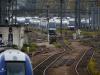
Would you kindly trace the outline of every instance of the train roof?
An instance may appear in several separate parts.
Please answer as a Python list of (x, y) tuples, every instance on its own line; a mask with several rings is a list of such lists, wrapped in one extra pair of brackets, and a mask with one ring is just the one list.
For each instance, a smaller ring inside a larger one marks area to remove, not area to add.
[(5, 61), (25, 61), (25, 59), (27, 55), (19, 50), (13, 49), (9, 49), (7, 50), (6, 50), (0, 54), (0, 58), (1, 60), (2, 56), (4, 57)]

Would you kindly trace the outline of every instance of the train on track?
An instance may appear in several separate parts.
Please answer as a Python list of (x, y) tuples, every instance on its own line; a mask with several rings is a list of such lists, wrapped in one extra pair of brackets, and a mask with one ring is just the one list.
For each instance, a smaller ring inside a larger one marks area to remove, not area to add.
[(30, 59), (28, 55), (24, 53), (19, 50), (12, 49), (8, 49), (0, 53), (0, 75), (33, 75), (33, 71)]
[(54, 22), (50, 22), (49, 24), (48, 22), (48, 40), (51, 45), (53, 42), (56, 42), (56, 24)]

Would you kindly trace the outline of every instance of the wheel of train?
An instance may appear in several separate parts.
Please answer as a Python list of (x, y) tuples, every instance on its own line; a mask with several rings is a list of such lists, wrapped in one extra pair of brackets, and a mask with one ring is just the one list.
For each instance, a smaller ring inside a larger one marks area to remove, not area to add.
[(28, 55), (24, 53), (19, 50), (12, 49), (8, 49), (8, 50), (3, 51), (5, 52), (0, 53), (0, 75), (33, 75), (32, 66), (30, 59)]

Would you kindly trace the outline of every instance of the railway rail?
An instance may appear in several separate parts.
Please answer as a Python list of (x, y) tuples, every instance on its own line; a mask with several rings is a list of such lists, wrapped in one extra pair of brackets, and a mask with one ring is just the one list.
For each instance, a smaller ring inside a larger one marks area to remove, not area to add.
[(89, 75), (89, 73), (87, 69), (87, 67), (88, 63), (92, 56), (93, 56), (94, 52), (93, 48), (89, 49), (88, 51), (84, 52), (84, 53), (80, 59), (79, 60), (75, 67), (76, 74), (79, 75)]
[(45, 68), (43, 75), (47, 75), (47, 72), (50, 67), (54, 64), (56, 64), (57, 61), (66, 54), (69, 54), (69, 51), (73, 50), (63, 42), (65, 41), (61, 41), (64, 39), (59, 39), (59, 43), (61, 43), (64, 50), (63, 54), (61, 55), (57, 58), (50, 64)]
[[(66, 46), (63, 41), (60, 40), (59, 41), (62, 44), (62, 47), (63, 47), (63, 52), (53, 55), (47, 58), (46, 60), (43, 61), (43, 62), (38, 65), (33, 69), (34, 75), (46, 75), (46, 72), (47, 72), (48, 68), (50, 68), (50, 66), (52, 66), (52, 64), (56, 63), (57, 60), (59, 60), (64, 55), (70, 52), (68, 50), (72, 50), (70, 47)], [(67, 50), (66, 50), (67, 49)]]
[(60, 53), (59, 53), (49, 57), (50, 58), (46, 58), (48, 59), (44, 61), (37, 66), (33, 69), (34, 75), (44, 75), (44, 72), (48, 66), (49, 65), (54, 61), (61, 57), (64, 53), (64, 52)]
[[(47, 75), (48, 70), (51, 66), (52, 67), (53, 64), (56, 64), (57, 61), (66, 54), (69, 54), (70, 50), (71, 52), (72, 50), (70, 47), (66, 46), (66, 45), (62, 40), (64, 39), (59, 39), (59, 41), (62, 45), (64, 51), (60, 53), (53, 55), (49, 57), (37, 66), (35, 67), (33, 71), (34, 73), (34, 75)], [(92, 48), (84, 52), (84, 55), (82, 51), (83, 56), (82, 54), (81, 57), (78, 58), (78, 60), (76, 59), (74, 60), (75, 66), (73, 67), (74, 69), (73, 70), (75, 71), (75, 75), (89, 75), (87, 71), (87, 70), (84, 72), (84, 69), (87, 69), (87, 67), (88, 62), (92, 56), (94, 52), (94, 51)], [(83, 71), (84, 73), (82, 73)]]
[[(77, 58), (72, 61), (72, 62), (75, 62), (71, 64), (74, 65), (72, 70), (75, 72), (72, 75), (89, 75), (89, 73), (87, 69), (87, 66), (90, 59), (91, 59), (92, 56), (93, 56), (94, 52), (93, 48), (91, 48), (91, 49), (84, 51), (81, 52), (80, 57)], [(45, 70), (43, 75), (47, 75), (47, 73), (49, 68), (54, 67), (51, 65), (56, 64), (56, 63), (58, 60), (56, 60), (50, 64)], [(72, 50), (71, 48), (67, 46), (62, 42), (62, 44), (66, 50), (67, 47), (69, 50)], [(68, 62), (67, 63), (69, 64)], [(74, 64), (75, 64), (75, 65)], [(71, 65), (70, 65), (71, 66)], [(47, 72), (46, 72), (47, 71)], [(70, 75), (70, 74), (69, 74)]]

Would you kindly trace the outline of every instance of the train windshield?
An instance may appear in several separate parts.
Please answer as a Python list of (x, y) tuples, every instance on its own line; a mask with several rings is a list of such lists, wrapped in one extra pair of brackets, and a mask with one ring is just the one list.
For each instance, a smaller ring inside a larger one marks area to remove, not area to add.
[(51, 35), (55, 35), (56, 34), (55, 30), (49, 30), (49, 34)]
[(49, 28), (56, 28), (56, 24), (54, 23), (50, 23), (48, 24)]
[(25, 64), (21, 62), (20, 63), (16, 62), (7, 62), (7, 67), (6, 65), (7, 69), (7, 75), (25, 75)]

